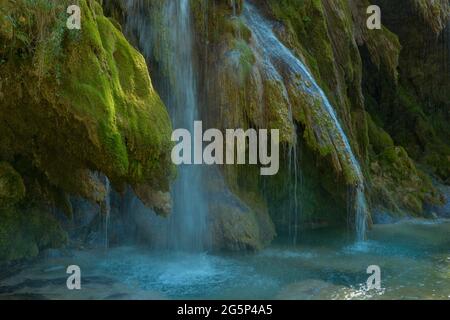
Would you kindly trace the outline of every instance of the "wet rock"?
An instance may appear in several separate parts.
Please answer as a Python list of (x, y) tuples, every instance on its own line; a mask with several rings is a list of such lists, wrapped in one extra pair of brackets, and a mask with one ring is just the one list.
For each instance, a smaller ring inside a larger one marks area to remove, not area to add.
[[(142, 191), (141, 185), (149, 186), (152, 192), (142, 192), (145, 202), (164, 213), (170, 211), (167, 193), (174, 169), (170, 160), (171, 138), (171, 125), (167, 110), (153, 87), (145, 60), (142, 55), (129, 44), (117, 26), (104, 15), (99, 1), (79, 1), (83, 23), (82, 30), (70, 30), (66, 28), (66, 15), (67, 1), (51, 1), (41, 7), (23, 0), (5, 1), (0, 18), (1, 31), (0, 36), (0, 98), (0, 123), (9, 125), (0, 125), (0, 159), (7, 159), (12, 167), (17, 168), (17, 181), (23, 180), (23, 184), (17, 183), (12, 194), (9, 187), (11, 179), (4, 180), (2, 172), (6, 165), (0, 165), (0, 207), (6, 201), (12, 204), (23, 198), (26, 189), (26, 203), (48, 211), (40, 217), (31, 213), (36, 208), (26, 208), (26, 214), (13, 208), (0, 219), (0, 252), (9, 245), (3, 241), (16, 241), (17, 255), (6, 254), (10, 259), (36, 255), (40, 249), (58, 242), (52, 241), (56, 220), (52, 215), (62, 209), (70, 220), (74, 211), (69, 197), (76, 196), (98, 203), (103, 203), (107, 191), (97, 172), (109, 178), (113, 186), (120, 192), (129, 184)], [(20, 234), (27, 224), (25, 219), (30, 219), (31, 227), (36, 233)], [(40, 230), (48, 219), (48, 234)]]
[(25, 195), (25, 186), (21, 176), (11, 165), (5, 162), (0, 162), (0, 208), (8, 206), (12, 206), (22, 199)]
[(137, 195), (144, 204), (149, 207), (154, 209), (157, 213), (165, 216), (169, 215), (172, 209), (172, 205), (171, 196), (169, 192), (156, 191), (147, 185), (140, 184), (142, 185), (137, 185), (134, 189)]
[(275, 231), (273, 223), (268, 213), (267, 207), (262, 203), (259, 205), (240, 199), (238, 195), (233, 193), (225, 183), (224, 179), (216, 169), (212, 169), (208, 171), (209, 178), (207, 192), (207, 197), (209, 205), (209, 222), (213, 248), (216, 250), (228, 250), (232, 251), (247, 250), (257, 250), (261, 249), (270, 243), (275, 235)]

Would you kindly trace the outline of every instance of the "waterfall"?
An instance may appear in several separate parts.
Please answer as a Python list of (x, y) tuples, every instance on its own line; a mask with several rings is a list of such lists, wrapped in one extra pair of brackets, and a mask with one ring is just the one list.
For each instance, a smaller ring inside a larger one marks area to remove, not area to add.
[[(190, 0), (173, 0), (151, 5), (142, 0), (127, 0), (128, 16), (126, 24), (126, 32), (131, 33), (137, 38), (138, 45), (149, 63), (154, 62), (158, 63), (159, 75), (154, 75), (161, 79), (160, 94), (169, 110), (174, 129), (181, 128), (187, 129), (193, 134), (194, 121), (199, 120), (196, 75), (194, 67), (193, 46), (194, 48), (190, 4)], [(186, 165), (178, 167), (178, 176), (172, 188), (173, 206), (173, 211), (166, 224), (166, 230), (159, 230), (167, 234), (164, 247), (177, 250), (191, 250), (198, 251), (206, 249), (208, 243), (207, 216), (207, 205), (204, 194), (204, 182), (202, 178), (202, 167), (198, 165)]]
[(109, 245), (108, 233), (109, 223), (111, 211), (111, 187), (109, 179), (105, 175), (105, 189), (106, 193), (104, 203), (104, 207), (105, 223), (105, 227), (104, 225), (105, 230), (104, 234), (105, 234), (104, 244), (106, 249), (108, 249)]
[[(297, 139), (295, 139), (293, 145), (289, 148), (288, 155), (288, 159), (289, 163), (288, 167), (290, 176), (292, 180), (290, 184), (290, 194), (292, 194), (289, 216), (289, 235), (292, 239), (293, 245), (297, 245), (298, 235), (298, 228), (300, 211), (301, 211), (299, 203), (298, 195), (299, 187), (298, 189), (299, 179), (301, 179), (301, 174), (299, 174), (299, 165), (298, 150)], [(293, 220), (291, 216), (292, 211), (294, 215)], [(293, 230), (291, 230), (291, 226), (293, 226)]]
[[(364, 190), (364, 178), (359, 164), (355, 156), (352, 151), (349, 141), (339, 121), (334, 109), (325, 94), (303, 62), (294, 55), (275, 35), (269, 22), (264, 19), (253, 5), (246, 3), (244, 10), (244, 18), (253, 35), (254, 47), (258, 54), (259, 66), (266, 74), (269, 78), (282, 83), (286, 81), (297, 85), (299, 76), (305, 81), (299, 84), (297, 89), (316, 97), (321, 103), (320, 116), (327, 120), (331, 124), (334, 138), (338, 140), (335, 144), (336, 148), (339, 148), (340, 156), (353, 170), (357, 180), (355, 187), (355, 193), (353, 201), (355, 216), (355, 227), (358, 241), (364, 240), (367, 226), (367, 209)], [(287, 91), (284, 95), (288, 96)]]
[[(175, 128), (185, 128), (192, 132), (194, 120), (199, 120), (196, 75), (194, 65), (192, 23), (189, 0), (179, 0), (156, 2), (150, 2), (143, 0), (125, 0), (128, 15), (124, 32), (135, 41), (152, 67), (152, 77), (157, 80), (158, 90), (169, 110)], [(269, 22), (264, 19), (253, 5), (246, 3), (242, 16), (253, 35), (253, 47), (260, 72), (265, 74), (266, 78), (281, 83), (286, 101), (290, 101), (287, 85), (297, 86), (293, 89), (306, 93), (321, 103), (316, 111), (318, 117), (327, 121), (327, 127), (334, 146), (338, 152), (340, 161), (350, 167), (356, 178), (352, 194), (352, 210), (355, 214), (355, 227), (358, 240), (364, 240), (367, 223), (367, 210), (364, 189), (364, 178), (359, 164), (352, 150), (348, 139), (330, 102), (304, 63), (291, 52), (275, 35)], [(159, 231), (166, 234), (165, 247), (179, 249), (202, 250), (208, 242), (207, 217), (207, 204), (205, 200), (204, 183), (201, 166), (195, 165), (178, 167), (178, 177), (172, 189), (174, 203), (173, 212), (167, 223), (161, 223), (168, 226)], [(289, 153), (289, 168), (294, 180), (292, 184), (292, 203), (294, 216), (289, 218), (294, 225), (291, 234), (296, 242), (299, 218), (300, 204), (297, 198), (299, 190), (298, 180), (301, 179), (301, 171), (298, 165), (298, 152), (295, 138)], [(289, 106), (291, 120), (295, 129), (295, 122), (292, 115), (292, 106)]]
[[(292, 106), (289, 102), (289, 119), (293, 126), (294, 127), (293, 142), (288, 150), (288, 165), (289, 175), (292, 180), (289, 185), (290, 185), (290, 194), (292, 194), (289, 213), (289, 235), (292, 239), (293, 245), (297, 245), (298, 235), (299, 216), (301, 213), (301, 209), (299, 204), (298, 193), (299, 189), (298, 187), (299, 183), (299, 179), (301, 179), (301, 174), (299, 171), (299, 155), (297, 133), (297, 126), (294, 120)], [(292, 211), (294, 215), (293, 220), (291, 216)], [(291, 226), (293, 226), (293, 230), (291, 230)]]
[(236, 17), (237, 15), (236, 4), (236, 0), (231, 0), (233, 9), (233, 16)]

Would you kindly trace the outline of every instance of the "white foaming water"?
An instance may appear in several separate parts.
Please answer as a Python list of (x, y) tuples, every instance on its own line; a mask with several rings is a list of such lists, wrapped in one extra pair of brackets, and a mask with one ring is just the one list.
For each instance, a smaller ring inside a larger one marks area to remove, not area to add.
[(261, 257), (266, 257), (284, 259), (312, 259), (317, 257), (318, 255), (316, 252), (300, 250), (293, 250), (281, 249), (278, 248), (274, 249), (267, 249), (262, 251), (257, 255)]
[[(161, 94), (169, 110), (174, 128), (184, 128), (193, 133), (193, 127), (194, 121), (199, 120), (198, 110), (197, 87), (193, 63), (193, 33), (189, 0), (173, 0), (149, 6), (144, 0), (130, 0), (126, 1), (128, 16), (126, 26), (127, 31), (136, 36), (140, 47), (148, 61), (156, 61), (159, 66), (164, 90)], [(160, 246), (177, 250), (189, 250), (200, 251), (208, 247), (207, 212), (207, 205), (203, 190), (202, 167), (197, 165), (189, 166), (178, 166), (177, 179), (172, 187), (173, 211), (165, 224), (167, 230), (159, 230), (165, 235), (165, 241)]]
[[(334, 138), (340, 141), (334, 141), (335, 146), (339, 148), (341, 160), (346, 162), (353, 170), (357, 179), (353, 204), (355, 213), (355, 227), (357, 235), (357, 240), (361, 241), (365, 239), (367, 224), (367, 208), (364, 191), (364, 178), (359, 164), (353, 153), (347, 137), (341, 126), (334, 109), (323, 91), (319, 86), (308, 69), (275, 35), (269, 22), (266, 21), (252, 5), (247, 3), (244, 9), (244, 16), (248, 26), (253, 33), (255, 44), (255, 48), (258, 52), (259, 67), (267, 74), (268, 78), (283, 84), (284, 77), (288, 78), (289, 82), (297, 84), (299, 89), (320, 100), (323, 110), (319, 110), (321, 116), (328, 120), (333, 126), (332, 131), (336, 133)], [(283, 88), (285, 99), (289, 101), (287, 90)], [(299, 75), (304, 81), (301, 83), (298, 82)]]
[(338, 252), (338, 253), (351, 254), (368, 253), (372, 252), (383, 253), (387, 253), (384, 251), (391, 250), (392, 250), (392, 248), (383, 246), (383, 245), (378, 242), (372, 240), (368, 240), (368, 241), (361, 242), (357, 242), (347, 246), (342, 249), (342, 252)]

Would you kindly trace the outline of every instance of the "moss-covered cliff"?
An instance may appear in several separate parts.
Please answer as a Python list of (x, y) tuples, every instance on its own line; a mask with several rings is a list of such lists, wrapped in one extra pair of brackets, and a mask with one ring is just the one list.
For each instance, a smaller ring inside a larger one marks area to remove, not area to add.
[[(77, 1), (81, 9), (82, 19), (81, 30), (69, 30), (66, 26), (68, 1), (28, 0), (13, 1), (2, 0), (0, 8), (0, 124), (0, 157), (2, 161), (1, 180), (0, 258), (13, 258), (37, 254), (37, 250), (24, 247), (34, 246), (41, 248), (50, 245), (50, 241), (32, 240), (33, 234), (27, 236), (29, 243), (20, 250), (10, 245), (27, 224), (51, 237), (58, 229), (52, 227), (54, 218), (48, 214), (38, 215), (35, 208), (45, 212), (54, 206), (71, 215), (71, 206), (67, 196), (76, 195), (101, 203), (105, 196), (105, 188), (97, 172), (106, 175), (117, 190), (124, 190), (126, 185), (131, 185), (147, 204), (164, 213), (171, 211), (167, 194), (173, 170), (170, 160), (170, 141), (171, 125), (166, 109), (152, 85), (144, 58), (129, 44), (120, 31), (103, 13), (98, 1)], [(11, 187), (11, 183), (16, 183), (17, 188)]]
[[(358, 171), (348, 151), (350, 146), (361, 166), (366, 186), (365, 192), (372, 212), (387, 211), (395, 215), (427, 215), (426, 207), (440, 204), (442, 199), (434, 183), (449, 183), (450, 140), (449, 10), (448, 1), (408, 0), (190, 0), (195, 33), (194, 61), (198, 91), (200, 115), (206, 128), (259, 128), (280, 129), (282, 150), (280, 174), (264, 179), (253, 166), (226, 166), (211, 170), (207, 186), (214, 247), (221, 249), (258, 249), (270, 242), (275, 235), (273, 220), (279, 233), (298, 234), (298, 229), (332, 224), (343, 225), (349, 220), (353, 192), (358, 185)], [(146, 204), (161, 213), (170, 212), (169, 184), (175, 172), (170, 163), (170, 119), (158, 94), (170, 96), (165, 87), (177, 80), (173, 65), (166, 65), (173, 50), (169, 45), (170, 27), (162, 16), (165, 0), (143, 0), (132, 2), (120, 0), (78, 0), (82, 13), (82, 30), (67, 30), (66, 25), (68, 0), (0, 0), (0, 260), (13, 260), (35, 255), (43, 248), (62, 245), (67, 237), (56, 216), (63, 212), (70, 218), (73, 210), (70, 196), (79, 196), (102, 205), (106, 195), (105, 175), (119, 193), (129, 185)], [(127, 36), (138, 47), (138, 36), (150, 37), (157, 46), (146, 46), (147, 65), (142, 55), (125, 39), (121, 28), (126, 26), (127, 16), (139, 13), (157, 31), (149, 35), (141, 30), (126, 30)], [(258, 33), (262, 21), (253, 20), (250, 9), (257, 12), (283, 47), (269, 48)], [(367, 7), (375, 3), (382, 8), (382, 30), (370, 30), (366, 27)], [(296, 61), (304, 63), (336, 112), (338, 121), (333, 121), (315, 87)], [(148, 73), (147, 64), (152, 69), (153, 84)], [(347, 146), (340, 127), (350, 142)]]

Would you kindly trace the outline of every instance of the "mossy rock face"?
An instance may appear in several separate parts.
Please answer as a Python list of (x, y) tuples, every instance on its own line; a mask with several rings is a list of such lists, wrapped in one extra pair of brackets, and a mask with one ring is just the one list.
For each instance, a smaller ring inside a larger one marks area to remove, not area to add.
[(238, 251), (246, 250), (251, 251), (259, 250), (270, 244), (275, 236), (275, 228), (268, 211), (267, 205), (264, 198), (262, 198), (258, 192), (256, 179), (243, 179), (239, 171), (252, 172), (247, 176), (250, 177), (258, 169), (253, 166), (239, 165), (241, 166), (226, 166), (222, 172), (217, 168), (207, 168), (205, 173), (208, 177), (205, 187), (209, 213), (208, 221), (212, 246), (213, 250)]
[(383, 13), (383, 22), (390, 30), (396, 34), (402, 48), (399, 55), (398, 84), (394, 84), (384, 70), (377, 71), (366, 60), (367, 75), (364, 80), (365, 93), (367, 100), (372, 102), (367, 104), (368, 110), (373, 117), (391, 136), (396, 144), (403, 146), (411, 157), (444, 182), (450, 181), (450, 133), (449, 120), (450, 82), (448, 66), (448, 24), (450, 20), (450, 8), (447, 1), (400, 0), (396, 1), (378, 0), (373, 2), (380, 6)]
[(68, 30), (65, 25), (68, 1), (50, 2), (42, 0), (33, 2), (22, 0), (13, 2), (8, 0), (1, 13), (14, 23), (15, 38), (11, 41), (2, 35), (0, 46), (2, 79), (0, 85), (2, 101), (0, 119), (2, 123), (1, 156), (7, 159), (19, 155), (26, 157), (47, 176), (51, 183), (69, 192), (88, 197), (80, 184), (79, 175), (72, 174), (86, 169), (101, 172), (108, 176), (119, 190), (126, 184), (136, 186), (144, 184), (155, 190), (167, 191), (173, 170), (170, 160), (170, 141), (171, 125), (166, 109), (153, 88), (144, 58), (127, 41), (110, 20), (103, 15), (101, 6), (95, 1), (80, 1), (81, 15), (81, 30)]
[[(299, 74), (295, 76), (289, 73), (289, 67), (281, 61), (274, 63), (275, 74), (271, 73), (255, 37), (241, 10), (233, 11), (226, 1), (193, 1), (192, 9), (195, 19), (197, 50), (202, 74), (200, 87), (207, 89), (201, 104), (208, 105), (201, 117), (207, 120), (207, 127), (225, 128), (264, 128), (280, 130), (281, 153), (285, 154), (301, 148), (297, 145), (304, 142), (308, 145), (307, 151), (319, 156), (319, 160), (330, 165), (322, 166), (323, 175), (335, 177), (345, 190), (346, 184), (354, 184), (357, 176), (344, 152), (339, 152), (344, 144), (321, 104), (319, 97), (308, 94), (309, 83)], [(357, 47), (351, 40), (352, 25), (337, 12), (335, 24), (329, 28), (327, 19), (334, 10), (314, 1), (264, 1), (252, 4), (269, 20), (273, 19), (274, 32), (289, 49), (312, 69), (316, 79), (323, 87), (337, 111), (347, 122), (342, 122), (349, 135), (353, 134), (350, 119), (350, 100), (360, 101), (357, 108), (362, 108), (361, 77), (361, 67)], [(236, 194), (254, 193), (264, 201), (278, 203), (269, 208), (271, 216), (276, 218), (277, 205), (284, 199), (289, 202), (289, 189), (294, 180), (292, 171), (283, 170), (271, 180), (285, 181), (279, 184), (262, 181), (257, 170), (226, 169), (227, 183)], [(335, 49), (328, 32), (337, 26), (343, 26), (349, 40), (341, 49)], [(317, 186), (315, 190), (321, 195), (308, 194), (310, 205), (331, 191), (333, 200), (345, 202), (340, 191), (324, 186)], [(324, 207), (307, 213), (308, 218), (320, 220), (326, 215)], [(271, 198), (262, 191), (263, 185), (272, 187), (283, 196)], [(354, 92), (345, 85), (345, 72), (351, 80), (351, 88), (358, 88), (352, 98), (347, 97), (347, 92)], [(334, 61), (338, 55), (348, 69), (340, 71)], [(350, 139), (355, 150), (359, 149), (357, 139)], [(348, 8), (340, 3), (339, 9), (350, 15)], [(339, 94), (333, 95), (327, 86), (327, 82)], [(237, 183), (245, 179), (253, 181), (251, 185)], [(309, 14), (314, 18), (309, 21), (299, 12)], [(347, 214), (343, 209), (341, 217), (332, 218), (334, 223)], [(306, 171), (313, 171), (301, 164), (294, 164)], [(285, 162), (295, 161), (282, 156)], [(313, 211), (319, 214), (322, 218), (314, 217)], [(343, 101), (341, 106), (335, 101)], [(320, 183), (326, 184), (322, 178)]]
[(21, 176), (15, 170), (11, 165), (5, 162), (0, 162), (0, 208), (11, 207), (24, 198), (25, 194), (25, 186)]
[(118, 192), (130, 185), (145, 195), (146, 204), (162, 213), (170, 211), (170, 201), (166, 195), (175, 170), (170, 161), (171, 140), (171, 123), (165, 107), (153, 87), (144, 57), (129, 44), (114, 22), (103, 15), (101, 3), (93, 0), (76, 1), (81, 9), (81, 30), (69, 30), (65, 24), (69, 16), (66, 11), (71, 1), (23, 0), (1, 0), (0, 12), (0, 162), (0, 260), (14, 260), (37, 255), (44, 248), (61, 246), (67, 239), (57, 220), (51, 213), (60, 208), (70, 218), (73, 210), (68, 195), (77, 195), (102, 204), (106, 194), (103, 175), (107, 176)]
[(209, 204), (209, 209), (211, 213), (210, 222), (211, 235), (213, 248), (216, 250), (235, 251), (249, 250), (250, 251), (259, 250), (270, 244), (275, 235), (274, 226), (262, 199), (257, 202), (250, 200), (251, 194), (241, 195), (242, 200), (232, 193), (222, 191), (215, 195), (221, 195)]
[[(412, 47), (403, 41), (404, 35), (389, 23), (380, 30), (369, 30), (366, 26), (368, 1), (265, 0), (251, 3), (270, 21), (277, 37), (298, 57), (307, 65), (335, 109), (353, 150), (360, 162), (367, 181), (374, 186), (367, 191), (373, 206), (384, 205), (385, 201), (378, 196), (382, 193), (400, 195), (404, 187), (409, 195), (404, 199), (393, 200), (389, 206), (396, 212), (410, 211), (418, 215), (425, 202), (437, 203), (439, 198), (429, 178), (411, 159), (426, 164), (445, 179), (448, 162), (446, 143), (428, 143), (436, 137), (429, 115), (421, 115), (415, 118), (415, 130), (418, 134), (396, 128), (403, 117), (401, 112), (395, 112), (392, 125), (385, 123), (383, 114), (389, 117), (388, 108), (395, 109), (397, 105), (413, 105), (416, 94), (400, 95), (404, 75), (398, 72), (404, 61), (406, 47)], [(197, 46), (200, 66), (206, 66), (201, 87), (209, 89), (202, 104), (209, 105), (203, 119), (208, 119), (210, 126), (223, 128), (232, 127), (280, 128), (283, 147), (286, 154), (295, 143), (306, 142), (306, 151), (319, 156), (318, 161), (333, 164), (323, 168), (327, 176), (334, 173), (341, 186), (338, 190), (329, 187), (334, 179), (323, 179), (311, 199), (318, 199), (329, 191), (329, 197), (340, 203), (335, 207), (345, 207), (345, 199), (342, 195), (342, 189), (355, 178), (334, 148), (340, 143), (329, 129), (331, 125), (321, 116), (315, 98), (301, 92), (295, 82), (282, 83), (275, 81), (266, 81), (264, 74), (258, 70), (258, 53), (254, 46), (253, 36), (240, 10), (234, 12), (227, 1), (211, 1), (193, 0), (192, 8), (195, 19)], [(446, 14), (439, 1), (434, 5), (405, 0), (408, 10), (419, 12), (433, 33), (440, 32), (445, 24)], [(392, 90), (398, 99), (382, 101), (376, 99), (365, 91), (367, 78), (372, 79), (371, 88), (382, 92), (384, 97), (390, 97)], [(402, 146), (408, 151), (391, 158), (386, 150), (402, 150)], [(432, 121), (440, 128), (441, 135), (448, 131), (435, 116)], [(288, 114), (289, 103), (293, 106), (292, 114), (297, 126), (297, 133)], [(290, 182), (292, 172), (281, 172), (282, 180)], [(433, 12), (437, 12), (438, 21), (432, 22), (429, 18)], [(423, 137), (423, 144), (412, 142), (415, 136)], [(312, 172), (306, 163), (299, 166), (308, 172)], [(381, 179), (379, 175), (381, 171), (389, 178)], [(283, 85), (287, 90), (288, 101), (283, 93)], [(398, 174), (395, 170), (405, 170), (409, 173)], [(248, 179), (260, 181), (256, 174)], [(420, 145), (429, 145), (424, 153)], [(397, 12), (391, 9), (399, 5), (392, 5), (388, 13)], [(407, 92), (412, 91), (412, 86), (407, 84)], [(381, 165), (380, 172), (372, 170)], [(244, 0), (240, 9), (248, 5)], [(401, 126), (410, 126), (409, 120)], [(421, 87), (421, 83), (415, 83), (414, 87)], [(415, 61), (420, 60), (417, 56), (411, 59)], [(234, 174), (243, 174), (239, 169)], [(444, 74), (433, 68), (435, 73)], [(376, 125), (369, 115), (376, 119)], [(380, 79), (376, 74), (384, 74)]]
[(395, 146), (393, 141), (389, 134), (375, 124), (369, 115), (367, 115), (369, 126), (369, 136), (371, 165), (370, 170), (371, 175), (372, 199), (375, 204), (390, 210), (391, 214), (409, 215), (414, 215), (418, 216), (423, 214), (424, 205), (437, 205), (442, 204), (442, 200), (438, 191), (433, 185), (429, 177), (416, 167), (416, 165), (404, 148)]
[(367, 115), (368, 121), (368, 132), (370, 144), (372, 146), (373, 150), (376, 154), (380, 154), (387, 148), (393, 147), (394, 143), (392, 139), (388, 133), (381, 128), (377, 126), (370, 116), (371, 115)]
[(0, 263), (5, 262), (31, 258), (37, 256), (41, 250), (48, 248), (59, 248), (65, 245), (67, 241), (67, 233), (63, 231), (58, 221), (50, 214), (43, 210), (28, 208), (21, 208), (20, 210), (16, 209), (0, 209)]
[[(95, 172), (105, 173), (120, 192), (129, 183), (145, 203), (163, 214), (170, 210), (167, 191), (174, 170), (170, 163), (170, 121), (164, 106), (152, 85), (144, 59), (124, 38), (116, 21), (122, 22), (127, 9), (123, 1), (108, 1), (105, 7), (114, 18), (105, 18), (99, 0), (78, 0), (82, 13), (82, 30), (67, 30), (66, 25), (68, 0), (0, 0), (0, 198), (0, 259), (16, 259), (37, 254), (39, 249), (65, 242), (53, 217), (43, 213), (42, 203), (71, 211), (68, 194), (79, 195), (102, 203), (106, 190)], [(274, 34), (307, 65), (332, 104), (365, 174), (371, 203), (399, 213), (422, 215), (425, 203), (438, 204), (439, 197), (422, 165), (445, 181), (450, 181), (450, 139), (448, 107), (450, 83), (443, 59), (447, 39), (443, 31), (448, 22), (450, 12), (447, 1), (399, 0), (373, 0), (382, 7), (384, 27), (370, 32), (365, 25), (369, 1), (262, 0), (252, 2), (273, 25)], [(302, 214), (301, 223), (346, 223), (346, 187), (356, 179), (339, 152), (342, 144), (320, 112), (320, 101), (299, 88), (300, 79), (278, 79), (264, 75), (260, 53), (255, 46), (254, 37), (242, 14), (246, 2), (242, 0), (191, 0), (200, 78), (202, 117), (210, 128), (280, 128), (283, 160), (279, 175), (269, 181), (261, 178), (257, 167), (241, 167), (223, 170), (227, 185), (239, 203), (234, 208), (216, 202), (216, 225), (222, 238), (219, 243), (230, 242), (228, 249), (257, 249), (268, 243), (274, 234), (271, 218), (283, 227), (287, 226), (279, 205), (296, 199), (302, 204), (295, 209)], [(161, 28), (154, 64), (170, 61), (159, 56), (173, 54), (165, 39), (168, 30)], [(146, 0), (138, 3), (149, 7), (156, 28), (161, 25), (160, 10), (166, 0)], [(162, 73), (174, 69), (159, 64)], [(7, 246), (16, 242), (16, 255)], [(425, 44), (431, 53), (422, 55)], [(404, 11), (403, 19), (394, 19)], [(48, 227), (48, 233), (40, 232)]]
[(399, 147), (388, 147), (377, 157), (377, 161), (372, 162), (371, 166), (372, 180), (372, 186), (374, 189), (373, 197), (381, 204), (391, 210), (392, 214), (403, 214), (419, 216), (423, 215), (424, 204), (431, 204), (435, 205), (442, 204), (439, 194), (433, 186), (430, 178), (417, 169), (415, 165), (403, 148)]
[(405, 215), (414, 215), (419, 216), (424, 215), (424, 207), (431, 205), (442, 205), (442, 200), (438, 191), (433, 185), (431, 179), (423, 171), (419, 169), (403, 147), (396, 146), (390, 135), (374, 122), (369, 114), (367, 114), (370, 146), (369, 157), (371, 162), (370, 167), (371, 197), (372, 201), (375, 205), (389, 210), (392, 214)]

